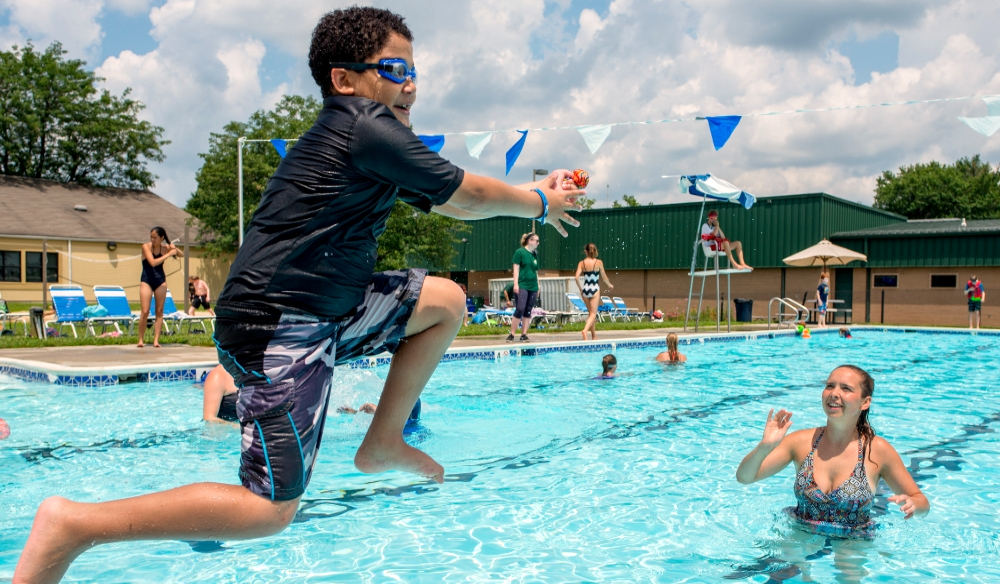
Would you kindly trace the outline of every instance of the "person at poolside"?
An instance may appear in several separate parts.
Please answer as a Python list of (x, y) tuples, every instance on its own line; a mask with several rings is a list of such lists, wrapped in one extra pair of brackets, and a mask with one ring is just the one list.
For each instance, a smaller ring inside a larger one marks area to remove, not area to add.
[(208, 311), (210, 315), (215, 316), (210, 304), (210, 289), (206, 282), (195, 275), (189, 276), (189, 291), (191, 291), (188, 312), (188, 316), (194, 316), (196, 309), (200, 308)]
[(853, 365), (841, 365), (829, 375), (822, 393), (822, 403), (827, 419), (825, 427), (802, 430), (786, 435), (792, 423), (792, 413), (782, 409), (775, 413), (773, 409), (768, 414), (761, 442), (742, 460), (735, 474), (739, 483), (750, 484), (774, 475), (794, 461), (797, 471), (794, 489), (797, 505), (788, 512), (808, 530), (823, 534), (850, 537), (871, 535), (874, 525), (871, 515), (877, 485), (882, 478), (895, 495), (888, 499), (899, 505), (906, 519), (927, 514), (930, 503), (914, 481), (896, 450), (884, 439), (876, 435), (869, 422), (875, 382), (867, 372)]
[(221, 364), (213, 368), (206, 377), (203, 386), (203, 419), (207, 422), (223, 422), (238, 423), (237, 404), (238, 389), (232, 377)]
[(602, 359), (602, 367), (603, 371), (601, 375), (595, 378), (598, 379), (611, 379), (616, 376), (617, 360), (613, 354), (607, 354)]
[(167, 290), (166, 276), (164, 270), (163, 263), (171, 257), (183, 258), (183, 252), (171, 243), (164, 228), (157, 226), (150, 231), (150, 242), (144, 243), (141, 248), (142, 262), (142, 271), (140, 279), (140, 313), (138, 321), (138, 347), (144, 347), (144, 340), (152, 299), (156, 299), (153, 346), (159, 348), (159, 339), (163, 323), (163, 313)]
[(559, 169), (541, 180), (518, 187), (461, 170), (425, 146), (410, 129), (409, 111), (416, 97), (412, 36), (401, 17), (381, 8), (353, 7), (324, 14), (312, 36), (308, 63), (325, 99), (315, 123), (283, 158), (267, 185), (215, 306), (217, 321), (215, 334), (220, 360), (240, 388), (237, 409), (242, 431), (240, 485), (202, 483), (108, 503), (79, 503), (53, 496), (42, 502), (13, 578), (17, 583), (58, 581), (76, 556), (96, 543), (138, 539), (224, 540), (262, 537), (280, 532), (293, 520), (315, 465), (335, 365), (383, 350), (394, 354), (376, 413), (353, 462), (364, 474), (400, 470), (443, 482), (445, 470), (434, 459), (403, 441), (402, 430), (416, 401), (458, 331), (465, 305), (457, 284), (416, 269), (373, 274), (378, 242), (397, 198), (425, 212), (433, 211), (453, 218), (474, 219), (502, 216), (533, 218), (567, 235), (562, 224), (579, 225), (566, 211), (581, 209), (575, 200), (586, 192), (561, 186), (570, 171)]
[(515, 306), (516, 302), (516, 296), (514, 292), (514, 281), (506, 285), (502, 291), (501, 296), (501, 302), (502, 308), (510, 308)]
[(586, 258), (578, 263), (575, 275), (575, 279), (588, 310), (588, 317), (584, 328), (582, 332), (583, 340), (587, 341), (587, 331), (591, 331), (591, 340), (597, 340), (596, 333), (596, 322), (601, 301), (600, 294), (600, 282), (602, 278), (610, 293), (614, 286), (610, 283), (604, 268), (603, 261), (598, 259), (598, 251), (595, 244), (589, 242), (584, 249)]
[(516, 330), (521, 327), (522, 333), (519, 339), (522, 343), (530, 341), (527, 334), (532, 318), (531, 313), (536, 304), (539, 290), (537, 275), (537, 248), (539, 244), (539, 236), (535, 233), (528, 233), (523, 235), (520, 242), (521, 246), (514, 253), (512, 262), (513, 268), (513, 289), (516, 300), (515, 312), (511, 320), (510, 333), (505, 342), (514, 342)]
[[(741, 241), (730, 242), (725, 236), (719, 224), (718, 217), (718, 212), (714, 210), (710, 210), (708, 214), (706, 223), (702, 227), (701, 236), (703, 241), (707, 243), (711, 251), (717, 251), (721, 250), (725, 252), (727, 256), (731, 267), (735, 269), (753, 269), (745, 263)], [(738, 262), (734, 259), (733, 252), (735, 251), (739, 258)]]
[(838, 332), (839, 332), (839, 336), (846, 339), (853, 339), (853, 338), (850, 331), (847, 327), (841, 327)]
[(981, 316), (981, 308), (982, 304), (985, 300), (985, 294), (984, 287), (977, 277), (974, 273), (966, 284), (965, 291), (968, 300), (969, 322), (969, 328), (980, 328)]
[(686, 356), (679, 353), (678, 347), (679, 341), (678, 335), (675, 333), (671, 333), (666, 336), (667, 351), (659, 353), (656, 357), (656, 361), (671, 364), (676, 364), (686, 362)]
[(821, 273), (816, 293), (817, 319), (817, 326), (821, 328), (826, 327), (827, 306), (830, 288), (829, 281), (829, 275), (826, 271)]

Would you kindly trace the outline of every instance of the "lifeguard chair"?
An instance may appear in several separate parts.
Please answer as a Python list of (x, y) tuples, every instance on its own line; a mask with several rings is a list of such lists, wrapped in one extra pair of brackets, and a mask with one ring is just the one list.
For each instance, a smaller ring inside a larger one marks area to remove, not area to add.
[[(747, 209), (751, 208), (755, 201), (753, 195), (709, 174), (680, 176), (679, 189), (689, 194), (702, 197), (703, 201), (698, 217), (690, 271), (690, 282), (684, 330), (687, 331), (693, 297), (693, 290), (696, 277), (701, 279), (697, 316), (695, 320), (695, 332), (699, 330), (706, 278), (714, 277), (716, 281), (717, 304), (717, 332), (721, 331), (721, 276), (725, 276), (727, 283), (727, 309), (731, 300), (731, 274), (751, 273), (750, 269), (733, 269), (729, 264), (727, 255), (720, 245), (713, 250), (711, 244), (701, 238), (701, 227), (704, 221), (705, 207), (708, 199), (737, 203)], [(699, 246), (705, 259), (702, 270), (697, 270)], [(727, 332), (731, 331), (731, 310), (727, 310)], [(725, 267), (720, 266), (720, 256), (726, 261)], [(708, 266), (711, 259), (712, 267)]]

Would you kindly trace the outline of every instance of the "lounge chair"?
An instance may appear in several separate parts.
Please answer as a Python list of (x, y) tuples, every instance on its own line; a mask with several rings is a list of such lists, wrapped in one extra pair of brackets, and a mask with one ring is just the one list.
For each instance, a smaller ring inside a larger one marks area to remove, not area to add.
[(568, 313), (571, 319), (574, 317), (584, 320), (589, 316), (589, 311), (583, 299), (577, 293), (565, 293), (565, 295), (570, 304), (572, 311)]
[(120, 323), (128, 324), (128, 334), (131, 334), (134, 321), (130, 306), (123, 288), (118, 286), (94, 286), (94, 293), (99, 305), (107, 310), (108, 316), (87, 318), (87, 334), (97, 336), (94, 326), (101, 325), (103, 334), (106, 330), (107, 326), (112, 325), (118, 333), (122, 333)]
[(27, 328), (28, 324), (26, 318), (28, 313), (12, 313), (4, 300), (0, 297), (0, 328), (4, 331), (11, 330), (9, 331), (16, 332), (16, 325), (19, 321), (24, 327), (25, 336), (28, 334)]
[(50, 285), (49, 291), (56, 314), (56, 319), (44, 323), (46, 328), (53, 324), (61, 332), (65, 326), (69, 326), (73, 332), (74, 339), (78, 337), (75, 324), (87, 325), (82, 313), (87, 304), (82, 288), (75, 285)]
[[(602, 303), (598, 308), (599, 317), (606, 314), (614, 323), (618, 317), (628, 321), (629, 319), (627, 314), (620, 313), (610, 297), (606, 296), (601, 296)], [(603, 316), (601, 319), (603, 323)]]
[(619, 313), (624, 313), (628, 317), (634, 317), (638, 321), (642, 319), (642, 317), (649, 317), (649, 313), (640, 311), (634, 308), (628, 308), (622, 297), (613, 297), (612, 299)]
[[(178, 310), (170, 293), (169, 288), (166, 293), (163, 316), (165, 333), (169, 335), (175, 332), (179, 332), (185, 323), (188, 325), (190, 333), (192, 326), (197, 325), (201, 327), (204, 333), (208, 333), (205, 321), (212, 320), (201, 317), (192, 317), (183, 312)], [(149, 318), (150, 320), (155, 319), (156, 307), (155, 294), (151, 300)], [(171, 330), (170, 323), (175, 324), (176, 330)]]

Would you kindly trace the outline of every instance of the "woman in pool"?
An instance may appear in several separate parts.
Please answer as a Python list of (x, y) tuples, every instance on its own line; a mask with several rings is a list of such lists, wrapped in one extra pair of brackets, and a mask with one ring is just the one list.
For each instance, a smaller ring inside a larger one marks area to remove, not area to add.
[(154, 227), (150, 233), (150, 242), (143, 244), (141, 249), (142, 261), (142, 272), (140, 280), (140, 297), (141, 305), (140, 316), (138, 320), (138, 347), (144, 347), (144, 336), (147, 326), (147, 321), (150, 310), (151, 299), (155, 296), (156, 306), (153, 346), (158, 348), (160, 332), (163, 324), (163, 310), (167, 291), (166, 276), (164, 271), (163, 264), (169, 257), (183, 257), (183, 252), (178, 248), (170, 243), (165, 230), (161, 227)]
[(603, 262), (598, 259), (598, 251), (595, 244), (589, 242), (584, 249), (586, 258), (578, 263), (575, 276), (576, 282), (589, 312), (583, 332), (583, 340), (587, 341), (587, 331), (591, 331), (591, 340), (597, 340), (595, 323), (598, 316), (598, 308), (600, 304), (600, 280), (603, 280), (609, 291), (613, 290), (613, 286), (610, 282), (605, 272)]
[(659, 353), (656, 357), (656, 361), (671, 364), (682, 363), (686, 361), (686, 356), (679, 353), (678, 346), (678, 335), (675, 333), (671, 333), (666, 337), (667, 351)]
[(929, 501), (913, 480), (895, 449), (885, 440), (877, 436), (868, 421), (875, 381), (867, 372), (853, 365), (844, 365), (835, 369), (827, 380), (821, 396), (828, 423), (823, 427), (798, 431), (786, 436), (793, 414), (783, 409), (769, 412), (761, 442), (740, 463), (736, 475), (740, 483), (749, 484), (774, 475), (794, 461), (797, 471), (794, 490), (798, 505), (788, 511), (800, 524), (817, 533), (846, 537), (871, 537), (875, 524), (871, 517), (875, 488), (882, 478), (896, 495), (888, 499), (899, 505), (906, 519), (929, 512)]
[(208, 422), (239, 422), (236, 412), (237, 395), (238, 390), (231, 375), (226, 371), (222, 365), (217, 365), (206, 377), (204, 383), (203, 412), (203, 419)]

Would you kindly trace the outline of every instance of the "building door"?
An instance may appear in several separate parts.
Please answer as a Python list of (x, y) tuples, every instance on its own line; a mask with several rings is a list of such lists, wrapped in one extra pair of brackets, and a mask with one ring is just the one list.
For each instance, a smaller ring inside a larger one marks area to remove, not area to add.
[(853, 298), (853, 278), (854, 268), (835, 268), (835, 286), (833, 298), (844, 301), (835, 305), (838, 310), (842, 310), (851, 309), (853, 314), (853, 308), (852, 304)]

